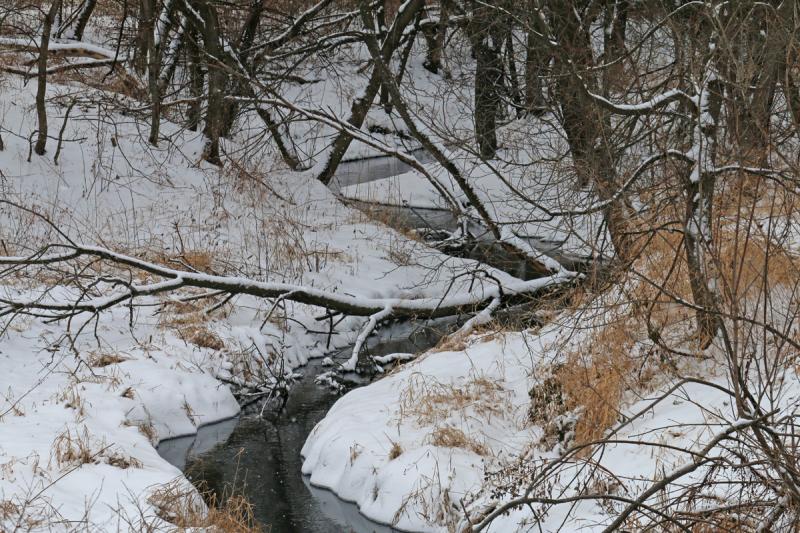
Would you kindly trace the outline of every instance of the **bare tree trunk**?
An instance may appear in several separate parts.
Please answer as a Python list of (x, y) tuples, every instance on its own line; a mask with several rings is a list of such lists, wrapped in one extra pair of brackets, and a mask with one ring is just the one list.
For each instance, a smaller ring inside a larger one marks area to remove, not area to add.
[(192, 131), (196, 131), (200, 124), (202, 113), (202, 101), (204, 82), (204, 78), (203, 65), (199, 43), (199, 34), (197, 29), (190, 23), (186, 31), (190, 32), (187, 52), (189, 64), (190, 87), (189, 85), (190, 95), (192, 99), (187, 114), (188, 122), (187, 127)]
[[(424, 0), (407, 0), (402, 9), (395, 18), (383, 42), (381, 54), (384, 61), (389, 62), (400, 41), (403, 31), (414, 19), (424, 4)], [(382, 81), (379, 69), (373, 68), (372, 73), (362, 96), (354, 100), (347, 122), (357, 128), (361, 127), (374, 100), (380, 90)], [(352, 140), (352, 136), (345, 132), (340, 132), (332, 144), (322, 168), (317, 175), (318, 179), (325, 184), (329, 183), (343, 158)]]
[[(237, 47), (240, 51), (239, 56), (239, 63), (247, 70), (249, 75), (253, 75), (253, 69), (250, 63), (250, 48), (252, 47), (265, 7), (265, 0), (253, 0), (241, 33), (238, 40)], [(222, 136), (228, 136), (234, 124), (239, 107), (239, 103), (235, 100), (231, 100), (225, 104), (225, 115), (224, 122), (221, 133)], [(249, 93), (245, 87), (249, 82), (239, 77), (233, 80), (231, 94), (235, 96), (241, 96)]]
[(695, 304), (701, 309), (696, 310), (697, 335), (702, 347), (707, 347), (712, 341), (719, 327), (719, 320), (716, 290), (716, 276), (713, 272), (714, 267), (710, 255), (713, 245), (713, 236), (712, 232), (714, 191), (716, 183), (715, 173), (711, 171), (715, 165), (717, 146), (717, 127), (722, 101), (722, 83), (712, 80), (703, 87), (699, 97), (700, 107), (696, 115), (693, 139), (693, 150), (696, 160), (688, 175), (684, 180), (686, 205), (684, 223), (684, 243), (691, 289)]
[[(592, 76), (588, 73), (594, 65), (590, 35), (575, 17), (570, 4), (566, 2), (559, 10), (553, 9), (552, 16), (552, 25), (557, 38), (562, 41), (563, 50), (555, 57), (556, 75), (555, 92), (561, 109), (562, 121), (569, 145), (576, 173), (579, 179), (579, 186), (584, 187), (601, 177), (602, 157), (598, 157), (595, 144), (596, 139), (602, 136), (603, 124), (600, 112), (586, 94), (582, 84), (587, 83), (592, 87)], [(588, 78), (582, 80), (576, 74), (576, 68)]]
[[(380, 0), (377, 10), (374, 11), (377, 25), (376, 30), (379, 36), (380, 42), (386, 39), (386, 0)], [(381, 82), (380, 95), (380, 103), (387, 115), (391, 113), (391, 107), (389, 91), (385, 84)]]
[[(786, 80), (787, 54), (789, 49), (790, 35), (796, 28), (794, 18), (796, 6), (791, 2), (783, 2), (775, 13), (769, 11), (764, 25), (766, 29), (766, 39), (761, 47), (761, 53), (754, 58), (754, 62), (758, 67), (748, 88), (752, 87), (752, 93), (747, 110), (747, 116), (743, 125), (743, 153), (752, 153), (751, 159), (759, 166), (767, 166), (769, 153), (772, 111), (779, 82)], [(760, 39), (761, 35), (756, 34), (755, 38)], [(751, 24), (749, 19), (743, 24)]]
[[(381, 86), (381, 78), (376, 68), (372, 73), (362, 96), (353, 101), (349, 117), (347, 122), (357, 128), (361, 127), (375, 98), (379, 91)], [(331, 147), (324, 165), (317, 178), (324, 183), (328, 184), (332, 178), (339, 164), (342, 160), (353, 139), (349, 134), (342, 132), (335, 139)]]
[(35, 153), (39, 155), (44, 155), (46, 151), (46, 147), (48, 131), (46, 104), (47, 74), (48, 52), (50, 36), (55, 17), (60, 7), (61, 0), (54, 0), (45, 16), (43, 26), (41, 40), (39, 48), (38, 69), (36, 104), (38, 123), (38, 129), (37, 140), (34, 149)]
[(492, 18), (498, 16), (497, 12), (489, 6), (476, 2), (473, 7), (472, 14), (468, 29), (469, 36), (476, 61), (474, 89), (474, 126), (476, 139), (481, 157), (485, 159), (491, 159), (495, 157), (498, 145), (496, 131), (497, 127), (496, 123), (501, 101), (500, 95), (502, 80), (502, 60), (497, 41), (493, 38), (496, 28)]
[(133, 65), (135, 70), (139, 75), (143, 75), (147, 72), (148, 60), (149, 41), (152, 37), (154, 20), (153, 6), (154, 0), (140, 0), (139, 7), (139, 15), (137, 18), (138, 24)]
[(97, 0), (85, 0), (82, 6), (79, 14), (75, 22), (70, 35), (70, 38), (79, 41), (83, 39), (84, 32), (96, 6)]
[(627, 32), (627, 21), (629, 6), (628, 0), (608, 0), (605, 7), (604, 20), (604, 53), (606, 62), (614, 61), (623, 56), (626, 51), (625, 41)]
[(424, 68), (433, 73), (438, 74), (441, 68), (441, 64), (444, 46), (447, 34), (447, 28), (449, 21), (449, 0), (440, 0), (440, 12), (438, 22), (425, 25), (422, 29), (423, 35), (426, 41), (427, 48), (426, 53), (426, 58), (423, 63)]
[(196, 5), (205, 24), (201, 30), (206, 53), (212, 58), (206, 61), (208, 76), (208, 100), (204, 133), (207, 139), (204, 157), (208, 162), (217, 165), (221, 165), (220, 150), (219, 144), (225, 115), (224, 100), (224, 94), (227, 77), (224, 68), (223, 53), (216, 10), (205, 0), (199, 0)]
[[(617, 195), (619, 189), (612, 148), (608, 114), (592, 99), (587, 90), (594, 90), (597, 83), (593, 71), (594, 61), (591, 37), (588, 31), (592, 22), (592, 15), (584, 20), (577, 19), (572, 2), (551, 4), (550, 21), (555, 38), (561, 43), (560, 51), (554, 57), (555, 80), (554, 95), (560, 107), (562, 125), (566, 135), (579, 187), (594, 185), (600, 199), (607, 203), (602, 213), (618, 259), (623, 265), (632, 260), (635, 252), (633, 238), (627, 229), (630, 211), (624, 197)], [(533, 22), (537, 24), (535, 29), (547, 36), (551, 30), (540, 18), (535, 17)]]
[(150, 29), (144, 37), (146, 42), (147, 56), (147, 65), (148, 89), (150, 98), (151, 110), (150, 130), (148, 140), (151, 145), (157, 146), (160, 129), (161, 103), (161, 93), (159, 84), (160, 68), (160, 51), (161, 44), (155, 42), (154, 28), (155, 26), (155, 4), (156, 0), (142, 0), (143, 11), (143, 15), (148, 16), (150, 20), (146, 24)]
[(623, 80), (624, 65), (620, 60), (626, 53), (625, 42), (627, 27), (627, 15), (629, 6), (627, 0), (607, 0), (604, 10), (604, 32), (603, 63), (607, 64), (603, 71), (603, 95), (608, 96), (613, 86)]
[(262, 119), (267, 127), (284, 161), (291, 170), (299, 170), (301, 166), (300, 160), (294, 150), (294, 146), (287, 145), (280, 131), (278, 123), (275, 122), (268, 110), (256, 104), (256, 111)]
[(513, 28), (510, 28), (506, 37), (506, 60), (508, 64), (508, 75), (510, 96), (517, 109), (517, 116), (520, 116), (522, 108), (523, 102), (520, 89), (515, 54), (513, 43)]
[(187, 22), (186, 17), (181, 15), (175, 35), (167, 48), (162, 51), (162, 66), (158, 81), (160, 94), (165, 94), (177, 68), (180, 60), (181, 54), (186, 42)]
[(542, 78), (546, 71), (549, 60), (549, 55), (544, 48), (537, 37), (533, 28), (527, 32), (526, 47), (525, 76), (525, 106), (529, 113), (546, 108), (546, 103), (543, 88)]

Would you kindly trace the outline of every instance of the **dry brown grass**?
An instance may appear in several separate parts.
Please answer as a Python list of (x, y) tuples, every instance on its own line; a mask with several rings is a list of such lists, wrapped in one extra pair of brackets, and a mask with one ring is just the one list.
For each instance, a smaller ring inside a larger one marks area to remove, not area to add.
[(127, 426), (136, 427), (142, 435), (146, 437), (153, 446), (158, 445), (158, 436), (154, 426), (150, 420), (143, 420), (133, 421), (127, 420), (122, 423)]
[(566, 361), (555, 373), (555, 378), (559, 384), (564, 403), (564, 408), (568, 411), (580, 409), (580, 416), (575, 428), (575, 439), (577, 443), (585, 443), (598, 439), (617, 421), (624, 394), (627, 390), (641, 385), (630, 380), (630, 373), (634, 366), (634, 362), (630, 355), (634, 342), (634, 337), (623, 322), (606, 326), (597, 330), (590, 340), (579, 348), (567, 354)]
[(390, 448), (388, 456), (389, 460), (393, 460), (399, 457), (403, 452), (403, 450), (399, 443), (395, 442), (392, 442), (392, 447)]
[(5, 521), (14, 516), (18, 515), (20, 511), (19, 509), (19, 505), (12, 501), (7, 499), (3, 499), (5, 500), (0, 500), (0, 520)]
[(143, 467), (141, 462), (134, 458), (122, 454), (103, 442), (98, 442), (90, 436), (88, 430), (84, 425), (83, 430), (76, 429), (74, 434), (69, 428), (57, 436), (53, 443), (52, 448), (53, 457), (59, 467), (78, 467), (84, 464), (95, 464), (104, 463), (122, 469)]
[(452, 426), (445, 426), (434, 429), (427, 442), (435, 446), (466, 449), (482, 456), (488, 455), (488, 450), (486, 446), (475, 439), (466, 435), (462, 430)]
[(215, 255), (211, 250), (189, 249), (175, 255), (168, 255), (160, 251), (147, 253), (145, 254), (144, 258), (150, 261), (170, 268), (182, 270), (187, 269), (207, 273), (215, 273)]
[(454, 415), (466, 416), (467, 410), (487, 420), (494, 416), (503, 416), (510, 411), (507, 397), (499, 384), (483, 375), (471, 375), (469, 379), (462, 383), (446, 384), (420, 373), (416, 373), (411, 376), (407, 388), (400, 394), (400, 417), (411, 416), (415, 418), (418, 424), (425, 426), (439, 423)]
[(213, 272), (214, 256), (211, 252), (203, 250), (191, 250), (183, 252), (179, 257), (179, 259), (196, 270), (203, 272)]
[(69, 386), (58, 396), (57, 400), (64, 403), (65, 407), (75, 410), (78, 417), (83, 417), (85, 413), (85, 403), (78, 391), (76, 386)]
[[(464, 382), (446, 384), (419, 373), (412, 375), (407, 386), (400, 396), (399, 413), (400, 420), (410, 415), (418, 426), (431, 428), (427, 441), (431, 445), (469, 450), (479, 455), (487, 455), (489, 451), (485, 444), (478, 441), (474, 435), (466, 433), (457, 427), (460, 421), (479, 419), (485, 423), (489, 423), (492, 417), (509, 417), (512, 409), (507, 395), (501, 385), (484, 375), (473, 372)], [(390, 460), (395, 458), (404, 450), (394, 442), (389, 454)]]
[(196, 346), (219, 351), (225, 349), (225, 342), (207, 326), (211, 318), (204, 310), (208, 302), (198, 301), (190, 301), (186, 302), (164, 302), (165, 309), (159, 317), (159, 327), (173, 329), (181, 339)]
[(206, 327), (198, 326), (189, 326), (180, 331), (180, 332), (184, 339), (193, 344), (200, 347), (218, 351), (224, 349), (225, 345), (218, 335), (217, 335)]
[(451, 351), (463, 351), (469, 346), (474, 343), (481, 343), (488, 342), (502, 338), (505, 331), (515, 331), (512, 327), (495, 319), (483, 324), (476, 325), (469, 333), (465, 335), (458, 332), (443, 336), (434, 347), (429, 350), (432, 353)]
[(117, 364), (127, 360), (127, 358), (115, 353), (93, 352), (88, 355), (87, 362), (91, 367), (102, 368), (113, 364)]
[[(730, 224), (719, 229), (716, 236), (718, 244), (712, 266), (726, 305), (738, 305), (780, 285), (793, 286), (800, 277), (800, 258), (779, 244), (748, 231), (746, 227)], [(692, 302), (692, 295), (681, 237), (673, 233), (662, 232), (655, 236), (647, 248), (647, 253), (641, 255), (634, 264), (634, 271), (653, 281), (654, 285), (642, 283), (636, 285), (632, 293), (633, 300), (647, 306), (647, 311), (661, 328), (685, 321), (689, 314), (685, 309), (674, 304), (673, 299), (662, 291)]]
[(182, 531), (196, 529), (224, 533), (259, 533), (263, 530), (254, 517), (253, 507), (242, 494), (225, 495), (221, 497), (209, 492), (202, 494), (202, 498), (193, 487), (189, 486), (181, 478), (160, 487), (151, 494), (147, 501), (155, 508), (158, 517), (174, 525)]

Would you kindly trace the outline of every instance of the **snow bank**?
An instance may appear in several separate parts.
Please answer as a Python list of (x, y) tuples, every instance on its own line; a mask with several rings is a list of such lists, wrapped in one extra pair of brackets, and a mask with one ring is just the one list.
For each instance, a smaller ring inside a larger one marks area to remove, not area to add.
[[(210, 370), (219, 363), (217, 355), (145, 325), (138, 326), (135, 333), (150, 338), (146, 345), (140, 344), (126, 326), (125, 311), (116, 311), (103, 317), (97, 327), (104, 342), (99, 347), (92, 335), (81, 335), (76, 341), (77, 357), (64, 342), (59, 329), (30, 320), (18, 320), (0, 343), (0, 385), (6, 393), (0, 404), (0, 459), (4, 473), (0, 480), (0, 497), (10, 508), (1, 521), (4, 528), (19, 520), (47, 519), (49, 529), (81, 522), (92, 530), (115, 530), (121, 516), (131, 518), (137, 528), (147, 523), (159, 529), (170, 527), (157, 517), (146, 499), (154, 488), (183, 476), (180, 472), (160, 457), (154, 447), (159, 440), (197, 432), (197, 427), (237, 415), (239, 407), (229, 390), (213, 377)], [(205, 360), (205, 369), (191, 362)]]
[[(563, 363), (563, 352), (578, 348), (586, 337), (585, 331), (574, 329), (576, 317), (566, 314), (540, 332), (495, 334), (484, 338), (476, 337), (462, 350), (429, 353), (379, 381), (344, 395), (314, 429), (302, 450), (304, 458), (303, 473), (309, 475), (311, 484), (329, 489), (342, 498), (354, 502), (367, 517), (412, 532), (444, 532), (466, 527), (465, 510), (475, 518), (524, 493), (536, 468), (559, 456), (563, 448), (546, 440), (546, 429), (529, 421), (530, 390), (548, 376), (553, 363)], [(670, 393), (645, 415), (624, 428), (596, 459), (603, 472), (609, 472), (625, 485), (618, 488), (619, 494), (636, 494), (662, 475), (692, 458), (679, 450), (695, 450), (735, 418), (727, 395), (715, 388), (689, 382)], [(588, 500), (556, 506), (523, 506), (497, 518), (486, 531), (505, 533), (519, 531), (600, 531), (614, 515), (615, 507)], [(586, 475), (580, 460), (567, 463), (547, 487), (547, 494), (566, 496), (579, 494)], [(673, 384), (661, 381), (649, 394), (627, 393), (620, 421), (649, 406)], [(710, 381), (725, 385), (725, 377), (716, 377), (713, 366), (699, 370)], [(799, 387), (795, 385), (784, 400), (787, 407), (797, 400)], [(698, 479), (706, 473), (701, 470), (683, 480)], [(657, 447), (665, 442), (674, 449)]]
[[(412, 531), (442, 531), (461, 514), (460, 501), (469, 493), (481, 487), (486, 464), (494, 464), (499, 458), (519, 456), (530, 442), (535, 440), (540, 430), (527, 424), (530, 354), (522, 348), (526, 340), (521, 333), (500, 340), (478, 342), (461, 351), (430, 353), (371, 385), (352, 391), (339, 400), (312, 432), (301, 453), (304, 457), (303, 474), (309, 474), (312, 485), (328, 488), (344, 499), (354, 502), (368, 518)], [(456, 441), (460, 446), (447, 446)]]
[[(0, 199), (37, 209), (78, 242), (103, 246), (180, 268), (199, 260), (203, 271), (246, 276), (263, 283), (292, 283), (350, 296), (383, 299), (435, 296), (446, 290), (454, 297), (483, 283), (466, 275), (477, 263), (446, 256), (374, 222), (341, 204), (326, 187), (305, 175), (275, 170), (268, 150), (248, 160), (246, 173), (223, 171), (201, 162), (202, 137), (164, 121), (161, 131), (173, 141), (151, 148), (136, 122), (111, 108), (75, 106), (68, 121), (58, 165), (51, 160), (56, 146), (51, 139), (46, 156), (28, 159), (28, 140), (35, 129), (34, 86), (15, 76), (0, 79), (0, 122), (6, 150), (0, 151)], [(76, 334), (88, 314), (68, 322), (48, 323), (18, 318), (0, 339), (0, 499), (9, 510), (2, 527), (19, 519), (45, 518), (48, 528), (78, 522), (95, 531), (114, 529), (120, 517), (146, 522), (156, 530), (172, 527), (159, 518), (148, 496), (158, 487), (177, 478), (188, 484), (180, 472), (158, 456), (154, 447), (160, 439), (196, 433), (197, 427), (236, 415), (239, 408), (229, 389), (216, 378), (237, 381), (244, 367), (264, 356), (289, 372), (331, 349), (351, 344), (364, 320), (350, 317), (337, 325), (330, 339), (319, 331), (318, 308), (289, 304), (285, 316), (263, 323), (270, 305), (251, 297), (239, 297), (216, 318), (197, 324), (219, 339), (223, 348), (200, 347), (190, 334), (192, 325), (169, 324), (155, 299), (147, 307), (114, 309)], [(0, 206), (0, 236), (3, 254), (25, 255), (58, 238), (48, 225), (6, 204)], [(0, 298), (39, 295), (53, 280), (46, 276), (2, 281)], [(48, 88), (48, 113), (54, 125), (60, 122), (66, 107), (55, 103), (86, 95), (87, 88), (52, 84)], [(501, 271), (493, 274), (505, 282), (515, 281)]]

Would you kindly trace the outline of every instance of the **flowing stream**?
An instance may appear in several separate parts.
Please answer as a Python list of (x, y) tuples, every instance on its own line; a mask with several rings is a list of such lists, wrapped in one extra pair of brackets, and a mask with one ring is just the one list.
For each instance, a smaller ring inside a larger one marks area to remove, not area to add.
[[(393, 528), (371, 522), (361, 515), (355, 505), (341, 500), (329, 491), (313, 487), (301, 473), (302, 460), (300, 451), (308, 435), (341, 394), (314, 383), (314, 377), (322, 371), (321, 360), (315, 359), (302, 369), (304, 377), (292, 387), (284, 412), (271, 421), (246, 410), (237, 418), (200, 428), (196, 436), (163, 441), (158, 447), (159, 454), (183, 471), (192, 483), (221, 497), (233, 488), (246, 496), (254, 506), (255, 518), (270, 532), (338, 533), (344, 531), (358, 533), (389, 533)], [(435, 345), (442, 336), (453, 330), (454, 321), (439, 320), (431, 323), (410, 322), (397, 324), (380, 330), (369, 341), (367, 346), (372, 356), (399, 353), (417, 353)], [(383, 157), (342, 163), (331, 186), (335, 192), (344, 186), (371, 181), (406, 172), (411, 168), (395, 159)], [(391, 213), (392, 225), (399, 229), (423, 228), (453, 231), (456, 222), (448, 211), (380, 206)], [(524, 262), (510, 256), (493, 242), (479, 244), (458, 255), (475, 258), (522, 278), (529, 278)], [(351, 354), (348, 348), (332, 356), (344, 360)], [(349, 388), (366, 383), (354, 375)], [(416, 153), (422, 162), (425, 154)]]
[[(181, 469), (195, 485), (221, 496), (233, 489), (245, 495), (254, 507), (255, 518), (270, 532), (338, 533), (344, 531), (356, 533), (390, 533), (394, 529), (370, 521), (361, 515), (354, 504), (343, 501), (329, 491), (311, 486), (306, 477), (302, 476), (300, 451), (310, 431), (323, 417), (341, 394), (314, 383), (314, 377), (323, 370), (320, 359), (313, 359), (302, 369), (304, 376), (291, 390), (285, 409), (276, 419), (270, 420), (246, 411), (237, 418), (200, 428), (196, 436), (163, 441), (158, 447), (159, 454)], [(429, 348), (454, 327), (453, 320), (439, 320), (423, 326), (413, 323), (401, 323), (384, 329), (369, 340), (368, 349), (371, 354), (414, 353)], [(333, 357), (342, 361), (350, 357), (349, 349), (343, 349)], [(363, 384), (356, 375), (349, 388)]]

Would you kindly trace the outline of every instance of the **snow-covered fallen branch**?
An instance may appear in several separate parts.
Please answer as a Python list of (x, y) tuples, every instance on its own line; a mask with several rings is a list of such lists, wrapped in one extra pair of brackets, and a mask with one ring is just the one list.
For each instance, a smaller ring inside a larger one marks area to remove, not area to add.
[[(46, 75), (56, 74), (72, 70), (76, 70), (90, 68), (96, 68), (115, 65), (116, 61), (113, 59), (93, 59), (64, 64), (50, 67), (45, 71)], [(34, 78), (39, 76), (38, 72), (31, 69), (15, 66), (0, 66), (0, 70), (13, 74)]]
[[(57, 55), (89, 57), (97, 59), (115, 59), (115, 52), (91, 43), (72, 41), (74, 42), (51, 42), (48, 46), (48, 52)], [(21, 51), (38, 52), (40, 44), (39, 39), (8, 37), (0, 37), (0, 47), (6, 47)]]
[[(505, 304), (540, 295), (556, 287), (576, 280), (580, 276), (570, 272), (560, 272), (550, 276), (527, 281), (518, 281), (504, 285), (476, 286), (470, 291), (431, 297), (407, 298), (368, 298), (287, 283), (268, 283), (242, 277), (212, 275), (195, 272), (177, 270), (100, 247), (72, 243), (51, 245), (31, 256), (0, 257), (0, 264), (9, 267), (5, 272), (16, 271), (35, 265), (53, 267), (63, 263), (75, 267), (78, 260), (101, 261), (149, 274), (161, 279), (148, 283), (133, 283), (131, 279), (98, 274), (89, 286), (73, 298), (55, 298), (47, 292), (36, 298), (0, 297), (0, 315), (29, 314), (54, 319), (66, 319), (82, 313), (97, 313), (124, 302), (131, 302), (139, 297), (167, 293), (183, 288), (201, 288), (229, 294), (244, 294), (260, 298), (281, 298), (292, 301), (327, 308), (346, 315), (374, 317), (375, 321), (391, 316), (404, 318), (419, 317), (435, 318), (479, 311), (500, 299)], [(109, 292), (100, 296), (89, 297), (100, 285), (110, 288)]]
[(372, 331), (373, 331), (380, 321), (385, 319), (391, 316), (392, 310), (391, 305), (387, 305), (384, 309), (375, 314), (371, 315), (365, 326), (363, 327), (354, 344), (351, 357), (342, 366), (343, 369), (349, 371), (355, 370), (361, 350), (364, 344)]

